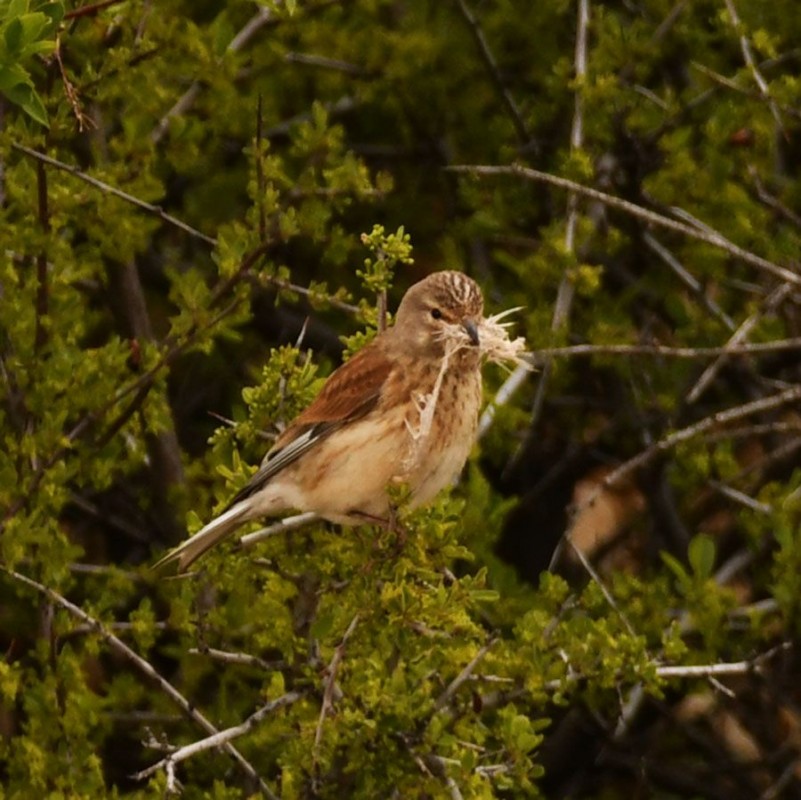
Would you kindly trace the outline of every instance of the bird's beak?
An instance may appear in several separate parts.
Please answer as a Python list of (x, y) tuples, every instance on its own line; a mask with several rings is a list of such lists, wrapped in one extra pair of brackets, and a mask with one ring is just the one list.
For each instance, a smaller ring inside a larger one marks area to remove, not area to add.
[(471, 319), (463, 321), (463, 326), (469, 337), (473, 345), (478, 346), (480, 343), (478, 328), (476, 322)]

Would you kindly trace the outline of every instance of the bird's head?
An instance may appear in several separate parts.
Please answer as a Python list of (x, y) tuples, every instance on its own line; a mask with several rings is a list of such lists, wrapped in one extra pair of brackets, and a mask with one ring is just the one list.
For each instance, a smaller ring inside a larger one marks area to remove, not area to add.
[(442, 271), (434, 273), (411, 287), (405, 294), (397, 311), (395, 328), (412, 347), (421, 351), (429, 351), (433, 347), (439, 350), (449, 341), (457, 343), (464, 348), (479, 346), (479, 326), (483, 318), (483, 296), (477, 283), (465, 274), (455, 271)]

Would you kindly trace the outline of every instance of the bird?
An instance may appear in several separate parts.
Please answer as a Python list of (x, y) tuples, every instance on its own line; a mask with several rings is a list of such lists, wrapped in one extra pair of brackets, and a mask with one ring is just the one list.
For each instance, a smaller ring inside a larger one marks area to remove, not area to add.
[(482, 354), (480, 333), (483, 323), (493, 323), (483, 317), (484, 298), (478, 283), (461, 271), (445, 270), (433, 273), (411, 286), (402, 298), (393, 325), (378, 333), (373, 340), (330, 374), (315, 400), (286, 427), (247, 484), (231, 499), (224, 511), (184, 542), (167, 553), (154, 567), (176, 562), (182, 573), (204, 554), (247, 522), (292, 511), (311, 512), (333, 523), (345, 525), (378, 524), (390, 527), (395, 516), (388, 487), (404, 484), (408, 489), (408, 507), (415, 508), (428, 503), (459, 475), (473, 446), (482, 399)]

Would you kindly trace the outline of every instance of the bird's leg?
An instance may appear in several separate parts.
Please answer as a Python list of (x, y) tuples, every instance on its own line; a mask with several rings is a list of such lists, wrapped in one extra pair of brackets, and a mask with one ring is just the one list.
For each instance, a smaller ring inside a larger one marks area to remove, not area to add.
[(396, 548), (398, 555), (403, 549), (407, 540), (407, 531), (400, 521), (398, 507), (390, 503), (389, 510), (388, 529), (396, 534)]
[(380, 516), (370, 514), (356, 509), (352, 509), (347, 512), (348, 517), (359, 520), (365, 524), (370, 524), (377, 525), (384, 528), (389, 528), (390, 524), (390, 520)]
[(407, 540), (407, 531), (400, 521), (397, 506), (390, 504), (388, 518), (374, 515), (354, 509), (349, 511), (348, 515), (353, 518), (357, 518), (367, 524), (372, 524), (377, 525), (395, 534), (396, 536), (396, 554), (400, 553), (404, 547)]

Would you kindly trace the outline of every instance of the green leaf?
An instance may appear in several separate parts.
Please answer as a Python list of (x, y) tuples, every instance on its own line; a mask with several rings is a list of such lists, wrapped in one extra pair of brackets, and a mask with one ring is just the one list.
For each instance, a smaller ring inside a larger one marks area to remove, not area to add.
[(11, 0), (6, 10), (4, 17), (6, 19), (12, 19), (20, 16), (24, 14), (28, 11), (29, 5), (28, 0)]
[(15, 54), (21, 47), (23, 35), (23, 26), (20, 18), (13, 18), (5, 28), (4, 33), (4, 41), (9, 55)]
[(18, 84), (8, 89), (0, 89), (10, 101), (19, 106), (30, 117), (44, 126), (49, 128), (49, 122), (47, 112), (39, 97), (30, 85), (23, 84)]
[(708, 534), (699, 534), (690, 543), (688, 550), (688, 560), (696, 577), (705, 580), (711, 576), (713, 571), (716, 557), (716, 548), (714, 540)]

